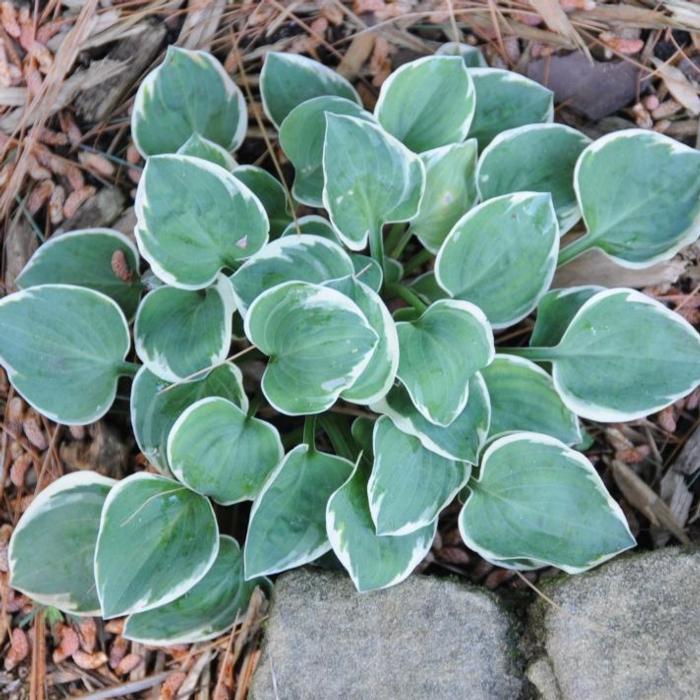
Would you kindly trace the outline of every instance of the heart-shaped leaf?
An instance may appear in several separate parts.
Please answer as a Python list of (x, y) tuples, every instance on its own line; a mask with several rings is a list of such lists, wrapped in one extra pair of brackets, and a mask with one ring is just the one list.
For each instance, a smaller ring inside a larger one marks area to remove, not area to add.
[(129, 329), (123, 313), (113, 300), (101, 293), (82, 287), (48, 284), (29, 288), (0, 299), (0, 361), (13, 385), (26, 401), (50, 419), (65, 424), (86, 424), (94, 422), (105, 414), (115, 400), (118, 376), (132, 373), (124, 362), (130, 346)]
[(468, 70), (474, 85), (476, 100), (476, 108), (469, 136), (477, 139), (480, 152), (502, 131), (529, 124), (553, 122), (553, 92), (538, 83), (512, 71), (489, 68), (475, 68)]
[(129, 319), (134, 316), (143, 288), (139, 276), (139, 257), (137, 249), (129, 239), (118, 231), (97, 228), (72, 231), (68, 233), (53, 236), (38, 248), (15, 281), (20, 289), (46, 284), (66, 284), (89, 288), (102, 293), (113, 299)]
[(375, 423), (373, 437), (373, 468), (368, 484), (369, 509), (378, 535), (405, 535), (430, 525), (435, 521), (440, 511), (451, 502), (470, 476), (471, 466), (467, 463), (446, 458), (426, 449), (417, 438), (398, 429), (389, 417), (383, 415)]
[(646, 130), (632, 129), (612, 133), (597, 140), (582, 153), (576, 166), (575, 186), (587, 231), (585, 235), (562, 251), (560, 262), (564, 263), (589, 248), (597, 247), (624, 267), (638, 268), (671, 258), (678, 250), (696, 240), (700, 232), (700, 152), (661, 134)]
[(206, 377), (174, 385), (163, 381), (143, 367), (139, 370), (132, 384), (130, 410), (133, 431), (139, 448), (149, 461), (163, 471), (168, 468), (167, 457), (167, 438), (174, 423), (184, 410), (200, 399), (212, 396), (218, 396), (233, 402), (244, 411), (248, 411), (248, 399), (244, 392), (242, 375), (238, 367), (230, 363), (224, 363), (210, 372)]
[(520, 192), (495, 198), (479, 205), (470, 211), (457, 223), (443, 243), (436, 260), (435, 273), (438, 284), (452, 296), (472, 302), (482, 309), (492, 326), (497, 329), (508, 327), (528, 315), (549, 287), (555, 271), (559, 242), (559, 230), (550, 194)]
[(490, 437), (510, 432), (529, 431), (550, 435), (569, 445), (576, 445), (581, 442), (582, 436), (578, 418), (565, 405), (556, 390), (550, 376), (536, 364), (524, 358), (505, 355), (497, 355), (493, 362), (487, 367), (482, 372), (489, 394), (491, 406), (491, 416)]
[(595, 294), (577, 312), (557, 347), (543, 354), (543, 359), (552, 359), (554, 384), (568, 407), (577, 414), (591, 420), (616, 422), (636, 419), (658, 411), (690, 392), (700, 384), (700, 336), (683, 318), (649, 297), (631, 289), (612, 289)]
[(205, 160), (220, 166), (230, 172), (234, 170), (238, 165), (232, 155), (224, 148), (218, 144), (203, 137), (199, 133), (195, 133), (177, 150), (177, 154), (195, 157)]
[(205, 641), (217, 637), (232, 627), (238, 617), (245, 613), (250, 597), (256, 585), (268, 589), (271, 583), (266, 579), (244, 580), (242, 555), (238, 543), (230, 536), (222, 535), (219, 539), (218, 555), (212, 566), (203, 578), (183, 596), (168, 604), (148, 611), (134, 614), (127, 618), (124, 630), (124, 637), (151, 646), (164, 646), (178, 644), (188, 644)]
[(477, 180), (480, 195), (483, 200), (516, 192), (529, 191), (551, 193), (559, 225), (561, 236), (577, 223), (581, 216), (574, 188), (573, 174), (578, 157), (591, 142), (584, 134), (570, 127), (560, 124), (532, 124), (502, 132), (492, 140), (479, 159)]
[(417, 216), (410, 222), (410, 229), (427, 249), (436, 254), (444, 240), (454, 225), (477, 201), (476, 178), (477, 146), (475, 139), (447, 146), (425, 152), (421, 156), (426, 169), (426, 186)]
[(392, 136), (373, 123), (349, 116), (326, 114), (327, 123), (323, 154), (324, 187), (323, 203), (342, 242), (353, 251), (366, 248), (369, 237), (372, 246), (377, 245), (374, 241), (381, 240), (381, 230), (384, 223), (408, 221), (417, 214), (425, 184), (425, 170), (421, 159)]
[(288, 196), (282, 183), (267, 171), (262, 168), (251, 165), (244, 165), (236, 167), (233, 173), (234, 177), (240, 181), (252, 191), (264, 207), (270, 224), (270, 237), (278, 238), (284, 230), (292, 221), (292, 216), (290, 212)]
[(591, 285), (560, 289), (553, 289), (546, 293), (538, 302), (536, 319), (529, 343), (531, 346), (552, 347), (558, 344), (571, 321), (582, 305), (595, 294), (604, 290), (604, 287)]
[(120, 481), (111, 489), (103, 508), (95, 555), (95, 579), (103, 617), (107, 619), (162, 606), (182, 596), (201, 580), (216, 559), (219, 545), (217, 524), (213, 509), (208, 500), (170, 479), (139, 471)]
[(493, 335), (484, 314), (472, 304), (457, 300), (441, 300), (434, 303), (415, 321), (397, 323), (400, 351), (398, 377), (406, 388), (419, 412), (430, 422), (442, 426), (450, 425), (462, 412), (467, 404), (470, 378), (478, 371), (490, 363), (494, 355)]
[(326, 529), (334, 552), (350, 576), (358, 591), (362, 592), (384, 588), (397, 584), (407, 578), (429, 550), (435, 536), (437, 521), (410, 534), (395, 536), (377, 536), (370, 511), (367, 490), (369, 467), (358, 461), (351, 476), (329, 499), (326, 511)]
[(395, 324), (386, 306), (377, 293), (353, 277), (348, 277), (331, 281), (326, 284), (346, 295), (356, 303), (375, 332), (379, 339), (366, 368), (352, 386), (341, 393), (341, 398), (352, 403), (367, 404), (380, 400), (388, 392), (395, 380), (399, 362), (399, 343)]
[(489, 431), (491, 411), (489, 396), (480, 372), (470, 378), (468, 390), (469, 395), (466, 407), (449, 426), (444, 427), (433, 424), (420, 414), (413, 404), (406, 389), (400, 385), (395, 386), (383, 400), (372, 405), (372, 410), (389, 416), (400, 430), (419, 439), (423, 447), (447, 459), (463, 461), (472, 464), (478, 464), (478, 454), (486, 439)]
[(331, 95), (348, 99), (360, 105), (361, 101), (356, 91), (348, 81), (336, 72), (321, 63), (297, 54), (276, 52), (267, 52), (260, 76), (260, 89), (264, 111), (278, 129), (285, 118), (297, 106), (315, 97)]
[(454, 55), (461, 56), (467, 68), (487, 67), (487, 63), (480, 49), (465, 43), (451, 42), (444, 42), (435, 52), (436, 55)]
[(331, 406), (343, 390), (350, 388), (361, 375), (371, 358), (378, 341), (377, 335), (358, 306), (345, 295), (328, 287), (302, 282), (289, 282), (273, 287), (256, 298), (245, 317), (245, 332), (250, 341), (271, 358), (262, 379), (262, 389), (269, 402), (279, 411), (288, 415), (320, 413)]
[(300, 281), (318, 284), (353, 274), (354, 270), (352, 262), (345, 251), (336, 243), (320, 236), (302, 233), (294, 235), (283, 236), (267, 245), (253, 258), (241, 266), (231, 278), (238, 311), (244, 316), (255, 299), (268, 289), (285, 282)]
[(197, 493), (210, 497), (218, 503), (228, 505), (255, 498), (268, 476), (283, 457), (283, 449), (278, 430), (271, 424), (248, 415), (234, 403), (224, 398), (208, 397), (200, 400), (188, 407), (177, 419), (170, 432), (167, 445), (168, 462), (173, 473), (180, 481)]
[(9, 545), (8, 556), (11, 586), (41, 604), (54, 607), (73, 615), (99, 615), (100, 606), (95, 589), (93, 561), (102, 508), (114, 481), (92, 471), (78, 471), (59, 478), (35, 496), (12, 533)]
[(323, 207), (322, 196), (324, 182), (322, 164), (323, 148), (326, 130), (326, 113), (347, 115), (370, 121), (374, 118), (353, 100), (335, 96), (321, 96), (301, 103), (290, 112), (281, 125), (279, 132), (280, 145), (295, 168), (295, 178), (292, 192), (295, 199), (304, 204), (314, 207)]
[(331, 549), (325, 529), (326, 505), (331, 495), (346, 481), (353, 469), (352, 463), (339, 457), (316, 450), (303, 443), (292, 450), (270, 475), (254, 503), (251, 512), (244, 553), (245, 557), (245, 572), (247, 578), (284, 571), (313, 561)]
[[(306, 215), (289, 224), (282, 234), (283, 237), (304, 234), (311, 234), (325, 238), (335, 243), (342, 244), (329, 221), (317, 215)], [(350, 253), (349, 256), (352, 262), (356, 279), (366, 284), (378, 294), (383, 284), (383, 269), (374, 258), (358, 253)], [(400, 269), (400, 263), (392, 258), (384, 258), (388, 270), (396, 270), (397, 265)]]
[(374, 113), (382, 127), (413, 151), (419, 153), (443, 146), (461, 142), (466, 138), (475, 112), (475, 95), (474, 86), (463, 60), (458, 56), (436, 55), (421, 58), (402, 65), (387, 78), (382, 85)]
[(215, 284), (207, 289), (192, 291), (163, 286), (152, 291), (143, 299), (136, 316), (134, 332), (136, 353), (148, 369), (162, 379), (172, 382), (190, 379), (199, 372), (225, 361), (231, 342), (232, 318), (235, 306), (231, 284), (228, 278), (220, 274)]
[(209, 52), (188, 50), (169, 45), (164, 61), (143, 80), (137, 92), (132, 113), (131, 131), (134, 142), (144, 157), (165, 153), (174, 153), (196, 132), (230, 151), (237, 149), (243, 141), (247, 127), (247, 109), (242, 93), (217, 60)]
[(256, 253), (267, 242), (269, 225), (263, 206), (250, 190), (225, 169), (202, 159), (179, 155), (163, 155), (149, 158), (139, 183), (135, 206), (137, 222), (135, 232), (140, 250), (158, 277), (168, 284), (185, 289), (200, 289), (212, 284), (221, 268), (234, 268), (244, 259)]
[(459, 521), (460, 532), (467, 546), (489, 561), (497, 561), (499, 566), (518, 568), (516, 561), (512, 566), (508, 560), (531, 559), (541, 566), (552, 565), (571, 573), (584, 571), (636, 545), (620, 507), (610, 496), (592, 464), (583, 456), (552, 437), (522, 431), (500, 438), (490, 445), (484, 455), (478, 479), (469, 482), (470, 494), (460, 514)]

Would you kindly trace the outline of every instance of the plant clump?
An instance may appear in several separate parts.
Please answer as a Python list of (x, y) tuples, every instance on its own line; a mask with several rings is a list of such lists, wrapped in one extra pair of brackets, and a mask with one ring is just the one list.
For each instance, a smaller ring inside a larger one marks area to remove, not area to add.
[[(572, 128), (553, 123), (552, 92), (521, 76), (479, 65), (453, 45), (443, 52), (402, 65), (383, 83), (375, 111), (366, 110), (352, 85), (325, 65), (297, 55), (269, 52), (260, 79), (261, 102), (295, 174), (291, 192), (266, 170), (234, 160), (247, 128), (246, 104), (241, 92), (211, 54), (172, 48), (139, 88), (133, 110), (132, 137), (147, 161), (136, 193), (135, 241), (115, 231), (91, 228), (55, 237), (37, 251), (18, 279), (19, 291), (0, 300), (0, 360), (17, 392), (46, 417), (66, 425), (94, 423), (110, 409), (121, 377), (131, 378), (131, 420), (137, 444), (154, 469), (115, 481), (88, 471), (64, 475), (36, 496), (13, 533), (9, 553), (12, 585), (40, 603), (77, 615), (126, 616), (125, 636), (159, 645), (208, 639), (230, 627), (256, 586), (269, 586), (268, 576), (315, 560), (332, 550), (361, 592), (391, 586), (405, 579), (431, 548), (441, 510), (458, 497), (463, 503), (458, 525), (465, 544), (495, 565), (522, 571), (552, 565), (571, 573), (583, 572), (636, 544), (625, 519), (582, 449), (587, 439), (579, 418), (603, 422), (633, 420), (661, 410), (700, 385), (700, 337), (691, 325), (658, 302), (632, 289), (550, 289), (556, 268), (595, 247), (625, 267), (642, 267), (669, 258), (700, 235), (700, 153), (655, 132), (624, 130), (593, 141)], [(245, 544), (219, 532), (215, 509), (252, 501)], [(493, 335), (536, 312), (529, 346), (497, 346)], [(333, 452), (317, 447), (318, 429), (327, 436)], [(265, 364), (261, 376), (249, 371), (249, 360)], [(298, 218), (299, 204), (317, 211)]]

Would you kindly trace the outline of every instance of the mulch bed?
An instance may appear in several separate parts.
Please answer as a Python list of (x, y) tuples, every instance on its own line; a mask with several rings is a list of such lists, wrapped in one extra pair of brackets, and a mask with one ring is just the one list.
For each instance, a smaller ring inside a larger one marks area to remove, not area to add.
[[(355, 83), (367, 107), (374, 107), (380, 85), (395, 65), (431, 52), (447, 39), (480, 45), (490, 66), (511, 68), (551, 86), (557, 97), (556, 119), (594, 135), (632, 126), (654, 129), (697, 147), (700, 142), (700, 8), (692, 2), (561, 0), (395, 0), (252, 1), (196, 0), (180, 5), (166, 0), (65, 3), (51, 0), (27, 5), (0, 1), (0, 215), (4, 221), (0, 295), (14, 290), (14, 278), (38, 245), (57, 231), (89, 226), (133, 227), (129, 209), (143, 164), (129, 139), (129, 113), (137, 81), (162, 57), (168, 43), (213, 50), (246, 93), (251, 116), (248, 138), (237, 159), (275, 170), (275, 160), (289, 182), (290, 171), (258, 104), (257, 85), (262, 56), (270, 49), (305, 53), (333, 66)], [(116, 478), (149, 467), (128, 433), (128, 387), (124, 388), (108, 418), (85, 428), (55, 426), (31, 409), (15, 394), (0, 369), (0, 642), (4, 667), (0, 672), (1, 698), (127, 697), (142, 698), (244, 699), (257, 661), (267, 602), (258, 595), (230, 634), (208, 643), (164, 649), (146, 648), (121, 637), (122, 621), (76, 620), (36, 606), (8, 586), (7, 543), (15, 523), (36, 493), (65, 472), (90, 468)], [(586, 425), (593, 442), (587, 453), (624, 509), (642, 548), (700, 541), (699, 392), (654, 416), (625, 425)], [(620, 277), (620, 271), (597, 259), (572, 262), (560, 283), (611, 281), (641, 287), (700, 327), (700, 248), (692, 247), (672, 261)], [(464, 547), (456, 527), (457, 508), (445, 510), (435, 545), (420, 569), (438, 575), (455, 574), (492, 589), (527, 589), (555, 571), (521, 575), (492, 566)], [(515, 342), (526, 337), (533, 324), (529, 319), (502, 335)]]

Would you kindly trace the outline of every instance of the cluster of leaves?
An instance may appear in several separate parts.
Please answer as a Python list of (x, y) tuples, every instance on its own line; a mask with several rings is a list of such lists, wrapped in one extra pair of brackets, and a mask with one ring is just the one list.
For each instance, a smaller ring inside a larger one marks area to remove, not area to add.
[[(136, 245), (113, 230), (78, 231), (56, 237), (38, 250), (18, 280), (21, 290), (0, 301), (0, 359), (19, 394), (54, 421), (89, 424), (111, 408), (120, 376), (131, 376), (131, 420), (139, 447), (161, 474), (137, 473), (117, 483), (90, 472), (69, 474), (36, 497), (15, 530), (9, 549), (13, 585), (36, 600), (76, 614), (127, 615), (126, 637), (159, 644), (207, 638), (230, 626), (255, 585), (267, 585), (265, 576), (313, 561), (332, 549), (360, 591), (390, 586), (404, 579), (431, 547), (439, 512), (459, 494), (464, 503), (458, 524), (466, 544), (496, 565), (522, 570), (552, 565), (575, 574), (635, 545), (624, 517), (585, 455), (572, 449), (585, 443), (578, 416), (599, 421), (632, 420), (665, 407), (700, 384), (700, 337), (689, 324), (657, 302), (633, 290), (586, 287), (549, 291), (556, 268), (594, 246), (626, 266), (643, 266), (671, 256), (700, 232), (700, 153), (655, 133), (627, 130), (596, 140), (552, 122), (552, 93), (519, 75), (484, 67), (478, 54), (455, 45), (399, 68), (383, 86), (373, 114), (364, 109), (352, 85), (330, 69), (298, 55), (268, 53), (259, 82), (264, 108), (295, 171), (292, 198), (268, 171), (236, 163), (232, 156), (246, 133), (246, 106), (240, 91), (210, 54), (173, 49), (139, 88), (133, 113), (133, 139), (147, 160), (136, 198)], [(222, 506), (253, 501), (245, 547), (219, 532), (210, 499)], [(510, 327), (537, 309), (530, 346), (495, 349), (494, 330)], [(240, 367), (231, 361), (232, 338), (248, 359), (267, 362), (249, 404)], [(292, 418), (271, 423), (254, 416), (263, 401), (284, 416), (306, 416), (302, 433)], [(583, 217), (585, 233), (560, 249), (560, 239)], [(314, 442), (318, 422), (336, 453), (321, 452)], [(294, 217), (294, 201), (328, 213)], [(128, 361), (131, 318), (138, 365)], [(424, 248), (406, 261), (416, 238)], [(410, 275), (435, 258), (427, 274)]]

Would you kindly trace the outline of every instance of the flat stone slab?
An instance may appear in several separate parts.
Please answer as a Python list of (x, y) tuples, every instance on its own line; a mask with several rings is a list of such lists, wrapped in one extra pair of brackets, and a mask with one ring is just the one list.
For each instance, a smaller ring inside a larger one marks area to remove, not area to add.
[(542, 654), (530, 666), (527, 674), (545, 700), (682, 700), (698, 697), (700, 685), (700, 552), (668, 547), (656, 552), (619, 558), (590, 573), (547, 584), (543, 590), (559, 607), (539, 601), (533, 608), (533, 629)]
[(407, 581), (389, 590), (358, 594), (346, 574), (303, 569), (284, 575), (277, 580), (261, 660), (254, 677), (251, 696), (255, 700), (344, 700), (348, 699), (367, 700), (518, 699), (522, 686), (516, 637), (511, 620), (494, 595), (468, 585), (434, 577), (411, 576)]

